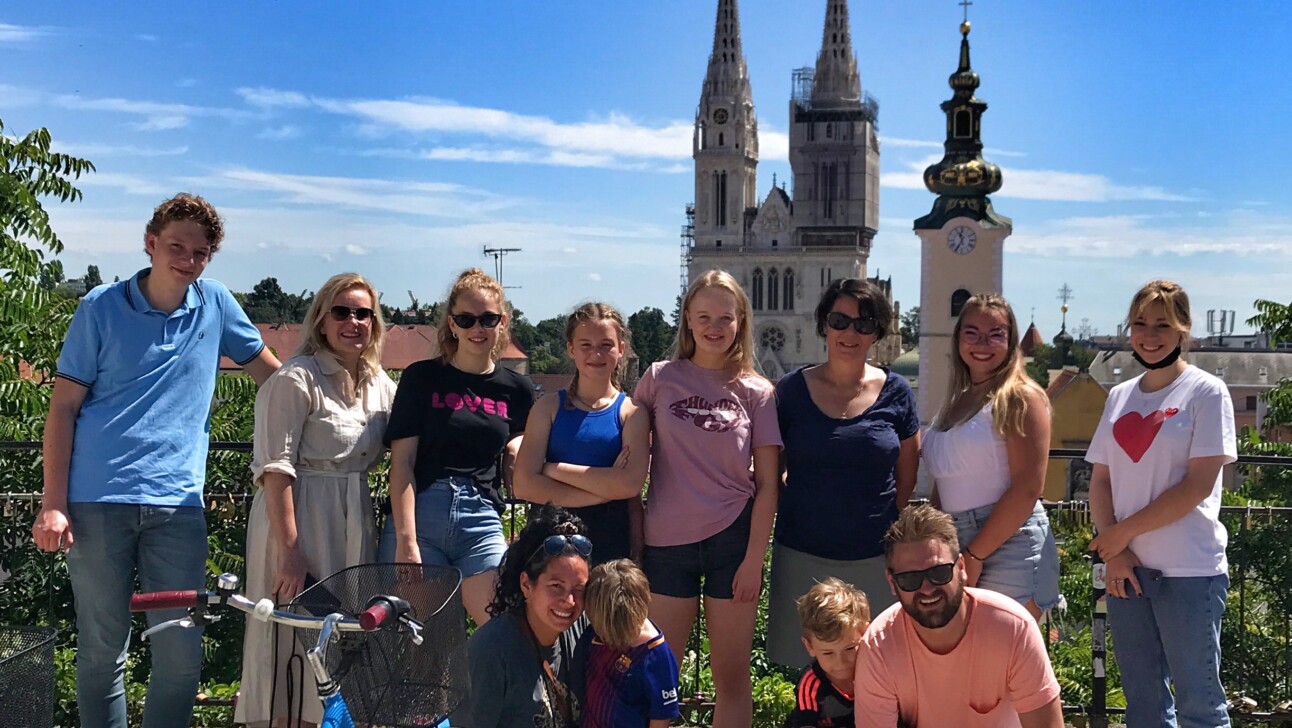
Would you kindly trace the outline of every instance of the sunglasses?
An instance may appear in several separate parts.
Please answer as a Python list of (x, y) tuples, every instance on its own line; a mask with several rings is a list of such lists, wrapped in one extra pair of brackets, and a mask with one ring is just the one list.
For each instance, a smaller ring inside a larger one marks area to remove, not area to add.
[(456, 326), (462, 329), (472, 329), (478, 322), (484, 329), (492, 329), (498, 326), (502, 319), (502, 315), (494, 312), (488, 312), (477, 316), (476, 314), (465, 313), (453, 314), (449, 316)]
[(955, 563), (944, 563), (922, 570), (897, 573), (891, 573), (894, 583), (904, 592), (914, 592), (919, 590), (926, 578), (933, 586), (941, 586), (946, 584), (953, 578)]
[(333, 320), (340, 322), (346, 321), (352, 316), (359, 322), (363, 322), (368, 320), (373, 316), (374, 310), (366, 307), (356, 308), (351, 308), (347, 306), (339, 305), (335, 305), (330, 308), (330, 314)]
[(962, 329), (960, 333), (960, 340), (964, 343), (972, 345), (980, 345), (985, 343), (995, 346), (1002, 346), (1007, 344), (1008, 340), (1008, 333), (1002, 329), (993, 329), (986, 332), (981, 332), (975, 329)]
[(867, 335), (877, 333), (880, 324), (874, 317), (862, 317), (854, 318), (840, 312), (832, 312), (826, 315), (825, 321), (830, 328), (839, 331), (845, 331), (850, 325), (858, 334)]
[(589, 557), (592, 551), (592, 541), (584, 535), (577, 534), (573, 535), (553, 534), (545, 539), (541, 545), (533, 553), (528, 561), (532, 562), (540, 553), (544, 553), (549, 557), (556, 557), (565, 553), (567, 549), (571, 547), (580, 555), (584, 557)]

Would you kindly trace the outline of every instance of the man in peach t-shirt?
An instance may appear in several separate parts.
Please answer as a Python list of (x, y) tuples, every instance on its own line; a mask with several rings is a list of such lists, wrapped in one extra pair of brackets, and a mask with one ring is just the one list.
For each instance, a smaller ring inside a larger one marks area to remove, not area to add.
[(1034, 619), (1012, 599), (993, 592), (964, 586), (966, 577), (954, 524), (949, 516), (927, 505), (906, 508), (884, 536), (889, 583), (900, 600), (874, 620), (866, 633), (856, 668), (854, 720), (859, 728), (943, 728), (1063, 728), (1059, 688)]

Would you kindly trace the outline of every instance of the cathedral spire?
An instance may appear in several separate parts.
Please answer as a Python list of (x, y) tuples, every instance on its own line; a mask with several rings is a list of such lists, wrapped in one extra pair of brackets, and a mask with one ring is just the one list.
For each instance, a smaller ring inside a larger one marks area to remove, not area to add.
[(860, 104), (861, 88), (856, 59), (850, 41), (850, 26), (847, 0), (828, 0), (821, 47), (816, 64), (811, 102), (814, 108), (854, 107)]
[(743, 53), (740, 30), (738, 0), (719, 0), (715, 24), (713, 48), (710, 57), (702, 94), (705, 98), (722, 97), (731, 97), (752, 103), (752, 95), (746, 63)]

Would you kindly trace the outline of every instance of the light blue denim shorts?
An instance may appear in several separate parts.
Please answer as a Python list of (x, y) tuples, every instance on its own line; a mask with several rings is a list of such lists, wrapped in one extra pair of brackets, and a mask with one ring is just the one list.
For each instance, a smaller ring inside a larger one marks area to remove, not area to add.
[[(473, 477), (453, 476), (434, 481), (431, 485), (418, 491), (415, 497), (415, 523), (422, 564), (449, 565), (457, 567), (465, 578), (498, 568), (507, 547), (500, 518), (493, 504)], [(393, 562), (396, 550), (395, 532), (392, 518), (387, 518), (379, 543), (378, 561)]]
[[(1059, 568), (1057, 549), (1047, 514), (1039, 500), (1032, 513), (1016, 533), (985, 559), (977, 586), (1009, 596), (1024, 605), (1033, 599), (1043, 612), (1058, 604), (1060, 595), (1058, 586)], [(952, 514), (962, 551), (970, 544), (988, 518), (995, 505), (991, 504), (974, 509)]]

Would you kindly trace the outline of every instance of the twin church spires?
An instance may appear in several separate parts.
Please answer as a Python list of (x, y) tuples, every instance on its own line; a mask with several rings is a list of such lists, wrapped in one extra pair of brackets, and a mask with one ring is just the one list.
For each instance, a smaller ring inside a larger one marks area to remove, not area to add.
[[(784, 192), (786, 217), (792, 213), (794, 228), (786, 230), (786, 244), (853, 246), (863, 257), (853, 274), (864, 272), (864, 258), (877, 226), (878, 145), (874, 130), (878, 104), (862, 95), (856, 57), (852, 50), (847, 0), (827, 0), (821, 47), (814, 68), (795, 71), (795, 93), (791, 103), (791, 164), (793, 171), (793, 206)], [(741, 40), (738, 0), (718, 0), (713, 45), (696, 115), (693, 149), (695, 165), (695, 249), (747, 246), (754, 213), (759, 206), (756, 172), (758, 157), (757, 120)]]

